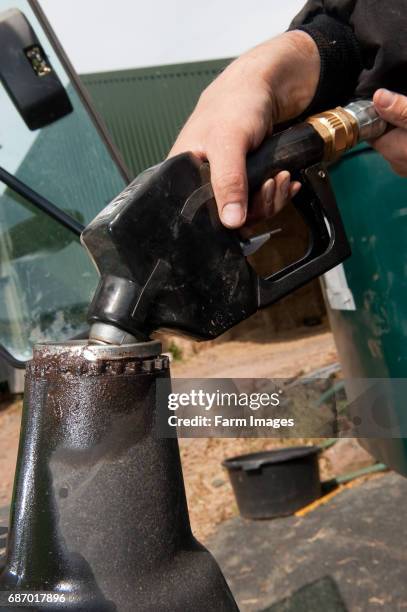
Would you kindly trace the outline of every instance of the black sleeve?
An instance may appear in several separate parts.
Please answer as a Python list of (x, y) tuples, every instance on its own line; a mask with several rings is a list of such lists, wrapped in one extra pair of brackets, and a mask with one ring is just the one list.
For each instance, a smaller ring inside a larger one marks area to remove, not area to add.
[(309, 0), (292, 22), (290, 29), (300, 29), (306, 31), (315, 41), (321, 54), (321, 70), (320, 81), (316, 95), (312, 104), (313, 108), (344, 103), (346, 98), (357, 97), (371, 97), (377, 88), (385, 87), (407, 95), (407, 0)]

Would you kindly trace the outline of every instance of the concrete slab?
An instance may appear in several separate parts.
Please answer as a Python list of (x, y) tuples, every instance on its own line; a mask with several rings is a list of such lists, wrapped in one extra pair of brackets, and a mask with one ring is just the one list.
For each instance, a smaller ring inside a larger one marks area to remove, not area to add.
[(344, 610), (359, 612), (382, 610), (387, 612), (407, 610), (407, 548), (406, 543), (407, 521), (405, 517), (407, 504), (407, 479), (393, 473), (388, 473), (340, 493), (327, 503), (301, 518), (292, 517), (270, 521), (250, 521), (238, 518), (225, 522), (207, 544), (220, 564), (242, 612), (249, 612), (267, 609), (271, 612), (338, 612)]
[[(250, 521), (238, 518), (223, 523), (207, 545), (219, 562), (242, 612), (358, 612), (375, 611), (396, 612), (407, 610), (407, 556), (406, 535), (407, 479), (393, 473), (389, 473), (342, 492), (322, 506), (302, 518), (291, 517), (269, 521)], [(5, 528), (8, 518), (7, 508), (0, 510), (0, 568)]]

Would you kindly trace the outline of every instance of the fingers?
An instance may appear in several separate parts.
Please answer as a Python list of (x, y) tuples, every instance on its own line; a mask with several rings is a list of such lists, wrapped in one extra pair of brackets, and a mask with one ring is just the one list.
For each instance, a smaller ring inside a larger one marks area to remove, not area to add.
[(278, 174), (274, 179), (270, 179), (265, 182), (262, 187), (254, 196), (251, 200), (247, 220), (248, 224), (252, 224), (271, 217), (278, 213), (301, 189), (301, 183), (297, 181), (292, 182), (289, 172), (283, 171)]
[(290, 199), (294, 198), (299, 192), (301, 189), (302, 185), (299, 181), (295, 181), (291, 184), (290, 191)]
[(381, 117), (389, 123), (395, 126), (403, 129), (407, 129), (407, 97), (393, 92), (386, 89), (379, 89), (375, 94), (373, 100), (376, 108)]
[(407, 97), (390, 91), (386, 89), (380, 89), (375, 94), (373, 100), (376, 108), (381, 117), (396, 128), (371, 143), (374, 148), (389, 162), (395, 172), (403, 177), (407, 177)]
[(222, 131), (222, 138), (218, 139), (214, 138), (211, 145), (208, 149), (208, 159), (211, 169), (211, 181), (221, 221), (226, 227), (233, 228), (241, 227), (245, 223), (247, 212), (248, 190), (246, 168), (246, 157), (249, 147), (249, 143), (243, 133), (239, 133), (235, 130), (228, 133)]
[(391, 165), (394, 172), (403, 177), (407, 177), (407, 130), (398, 128), (389, 132), (383, 136), (371, 142), (372, 147), (382, 155)]
[(193, 115), (184, 127), (171, 151), (170, 156), (189, 150), (200, 158), (209, 162), (211, 170), (211, 181), (220, 218), (223, 224), (229, 228), (236, 229), (243, 226), (249, 216), (249, 223), (255, 222), (279, 212), (287, 202), (299, 191), (301, 184), (297, 182), (292, 183), (289, 172), (285, 171), (280, 173), (273, 179), (266, 181), (261, 190), (251, 199), (249, 215), (248, 215), (248, 188), (246, 166), (246, 159), (248, 151), (256, 147), (264, 136), (264, 130), (255, 130), (236, 128), (236, 122), (227, 123), (223, 122), (203, 131), (194, 128), (194, 119)]
[(286, 171), (282, 171), (275, 177), (276, 185), (276, 192), (274, 200), (274, 207), (273, 214), (280, 212), (285, 205), (298, 193), (301, 187), (301, 183), (297, 181), (291, 182), (290, 173)]
[(263, 184), (261, 188), (251, 199), (247, 217), (247, 224), (250, 225), (271, 217), (273, 216), (274, 208), (274, 200), (276, 184), (274, 179), (269, 179)]

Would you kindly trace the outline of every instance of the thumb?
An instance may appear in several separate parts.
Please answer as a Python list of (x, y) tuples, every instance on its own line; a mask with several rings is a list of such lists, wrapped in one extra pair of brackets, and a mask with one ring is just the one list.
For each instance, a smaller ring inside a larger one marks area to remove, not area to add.
[(373, 100), (376, 108), (381, 117), (386, 121), (394, 126), (405, 129), (407, 129), (407, 97), (393, 92), (386, 89), (379, 89), (374, 95)]
[(237, 228), (243, 225), (246, 219), (247, 209), (248, 192), (246, 166), (246, 155), (248, 148), (245, 136), (234, 133), (229, 136), (223, 134), (214, 146), (208, 147), (207, 155), (211, 170), (211, 180), (220, 218), (224, 225), (231, 228)]

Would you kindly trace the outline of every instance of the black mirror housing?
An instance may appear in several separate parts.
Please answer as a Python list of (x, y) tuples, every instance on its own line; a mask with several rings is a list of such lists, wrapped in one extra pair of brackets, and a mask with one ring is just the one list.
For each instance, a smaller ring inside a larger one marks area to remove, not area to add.
[(73, 108), (68, 96), (57, 74), (54, 70), (35, 33), (28, 21), (22, 12), (16, 9), (11, 9), (0, 14), (0, 43), (1, 47), (0, 62), (0, 79), (18, 111), (30, 130), (35, 130), (50, 124), (72, 112)]

